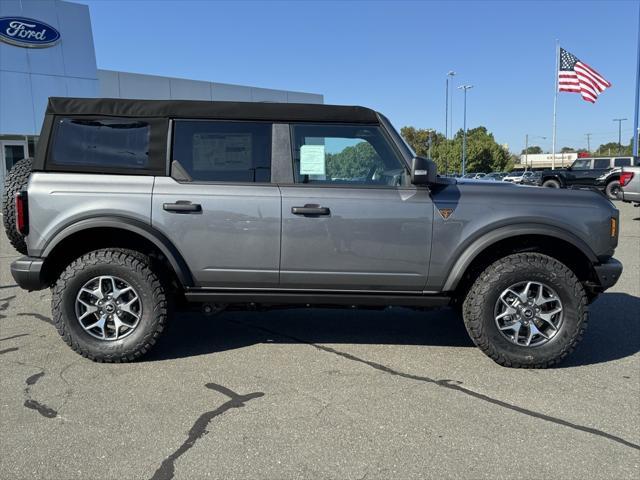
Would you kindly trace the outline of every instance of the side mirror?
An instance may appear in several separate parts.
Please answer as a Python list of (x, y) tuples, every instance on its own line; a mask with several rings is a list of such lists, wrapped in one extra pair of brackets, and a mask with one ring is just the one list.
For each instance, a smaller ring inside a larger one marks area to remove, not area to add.
[(437, 175), (437, 167), (435, 162), (426, 158), (417, 156), (412, 159), (411, 170), (411, 182), (415, 185), (423, 185), (435, 183)]
[(571, 165), (566, 168), (567, 171), (571, 171), (572, 170), (572, 166)]

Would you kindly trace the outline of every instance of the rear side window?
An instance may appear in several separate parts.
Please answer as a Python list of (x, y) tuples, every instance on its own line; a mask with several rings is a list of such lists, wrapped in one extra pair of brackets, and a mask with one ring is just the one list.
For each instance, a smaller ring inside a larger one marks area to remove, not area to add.
[(614, 162), (614, 166), (616, 167), (631, 166), (631, 158), (615, 158)]
[(149, 150), (150, 126), (148, 122), (132, 119), (81, 119), (63, 118), (57, 120), (48, 159), (51, 164), (61, 167), (88, 167), (111, 168), (120, 170), (137, 169), (147, 169), (149, 164)]
[(242, 183), (249, 182), (271, 182), (271, 142), (272, 124), (262, 122), (239, 122), (178, 120), (174, 122), (172, 159), (179, 162), (194, 181)]
[(602, 158), (604, 159), (595, 159), (594, 162), (594, 169), (605, 169), (609, 168), (610, 164), (610, 160), (608, 159)]

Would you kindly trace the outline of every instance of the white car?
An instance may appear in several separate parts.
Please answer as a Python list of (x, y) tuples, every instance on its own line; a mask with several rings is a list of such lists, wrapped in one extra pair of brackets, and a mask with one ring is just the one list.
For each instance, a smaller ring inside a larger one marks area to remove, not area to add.
[(520, 184), (522, 182), (523, 176), (528, 172), (522, 171), (513, 171), (503, 178), (503, 182), (504, 181)]

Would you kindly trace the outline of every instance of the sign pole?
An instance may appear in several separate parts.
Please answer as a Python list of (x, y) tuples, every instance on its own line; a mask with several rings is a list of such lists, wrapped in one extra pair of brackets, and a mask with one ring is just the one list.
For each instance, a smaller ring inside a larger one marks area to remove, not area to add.
[(555, 75), (555, 79), (554, 83), (555, 87), (554, 95), (553, 114), (553, 123), (552, 146), (552, 170), (556, 169), (555, 168), (556, 138), (556, 118), (557, 108), (558, 86), (559, 59), (559, 42), (556, 38), (556, 56)]
[(639, 5), (638, 26), (638, 48), (637, 57), (636, 80), (635, 105), (634, 123), (633, 136), (634, 140), (633, 145), (633, 155), (637, 157), (639, 154), (639, 136), (638, 123), (639, 119), (640, 99), (640, 7)]

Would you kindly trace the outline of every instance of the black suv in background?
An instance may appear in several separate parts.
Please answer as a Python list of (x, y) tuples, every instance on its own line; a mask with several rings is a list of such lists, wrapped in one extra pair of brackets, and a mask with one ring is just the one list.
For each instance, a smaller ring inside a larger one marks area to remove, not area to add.
[(610, 199), (616, 199), (620, 188), (620, 172), (622, 167), (636, 165), (640, 165), (639, 159), (628, 156), (621, 156), (619, 157), (585, 158), (579, 158), (574, 161), (572, 165), (564, 169), (546, 170), (541, 173), (541, 184), (543, 187), (556, 188), (565, 188), (573, 186), (594, 186), (603, 190)]

